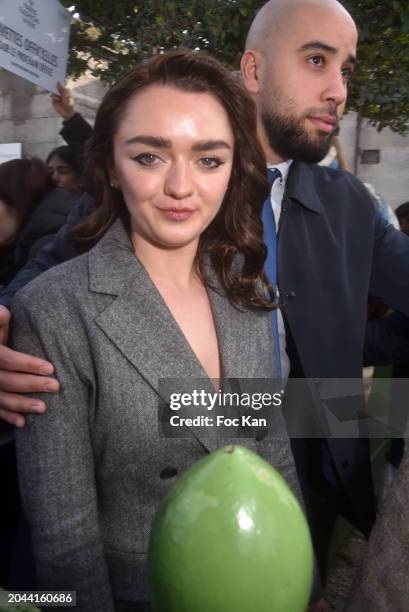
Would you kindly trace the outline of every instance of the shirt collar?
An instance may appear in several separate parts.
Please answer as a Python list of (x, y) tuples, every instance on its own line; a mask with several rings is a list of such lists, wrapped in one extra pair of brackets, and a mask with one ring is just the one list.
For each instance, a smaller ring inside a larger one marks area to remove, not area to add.
[(275, 168), (280, 171), (282, 177), (280, 181), (280, 185), (285, 185), (288, 176), (289, 170), (293, 160), (287, 160), (278, 164), (273, 164), (267, 163), (267, 167), (272, 169)]

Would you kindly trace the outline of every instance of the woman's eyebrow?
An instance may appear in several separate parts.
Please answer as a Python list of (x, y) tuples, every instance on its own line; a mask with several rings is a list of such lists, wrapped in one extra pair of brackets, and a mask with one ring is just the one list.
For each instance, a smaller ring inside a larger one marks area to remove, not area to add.
[(125, 145), (129, 145), (137, 143), (143, 144), (160, 148), (169, 148), (173, 145), (170, 140), (165, 138), (147, 135), (137, 135), (125, 141)]
[[(137, 135), (125, 141), (125, 145), (142, 144), (155, 147), (156, 148), (172, 148), (172, 141), (169, 139), (148, 135)], [(205, 140), (196, 142), (192, 147), (192, 151), (203, 151), (223, 148), (230, 150), (231, 146), (226, 141), (220, 140)]]
[(226, 142), (222, 140), (208, 140), (204, 141), (201, 141), (192, 146), (192, 151), (203, 151), (217, 149), (226, 149), (230, 150), (231, 146)]

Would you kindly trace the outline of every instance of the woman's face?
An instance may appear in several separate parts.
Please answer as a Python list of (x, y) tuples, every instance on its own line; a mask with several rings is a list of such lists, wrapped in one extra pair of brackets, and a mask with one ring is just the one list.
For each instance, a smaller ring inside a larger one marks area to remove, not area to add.
[(0, 246), (6, 245), (13, 240), (14, 236), (17, 234), (18, 226), (18, 220), (17, 216), (12, 208), (8, 206), (0, 199)]
[(131, 218), (132, 237), (136, 251), (143, 240), (161, 248), (178, 248), (189, 244), (197, 248), (199, 236), (215, 217), (222, 203), (229, 181), (233, 163), (234, 137), (226, 111), (211, 94), (185, 92), (168, 86), (152, 85), (134, 96), (129, 102), (113, 141), (114, 163), (110, 173), (111, 184), (121, 190)]
[(78, 191), (80, 187), (80, 180), (77, 172), (71, 166), (57, 155), (53, 155), (48, 161), (47, 166), (51, 177), (56, 186), (69, 191)]

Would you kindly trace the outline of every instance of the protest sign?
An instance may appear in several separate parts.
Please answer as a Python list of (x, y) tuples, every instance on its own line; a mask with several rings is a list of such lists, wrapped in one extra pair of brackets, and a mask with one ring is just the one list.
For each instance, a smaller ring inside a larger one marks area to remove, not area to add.
[(5, 143), (0, 145), (0, 164), (13, 159), (17, 159), (21, 158), (22, 154), (22, 147), (21, 143)]
[(69, 11), (60, 5), (59, 0), (0, 0), (0, 66), (50, 91), (56, 92), (56, 81), (64, 83), (67, 61), (71, 15)]

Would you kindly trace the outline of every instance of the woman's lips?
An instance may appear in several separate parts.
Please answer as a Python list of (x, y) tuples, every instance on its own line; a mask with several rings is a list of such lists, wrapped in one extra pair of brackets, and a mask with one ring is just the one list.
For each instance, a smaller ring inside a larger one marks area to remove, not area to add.
[(320, 130), (328, 133), (334, 130), (336, 126), (337, 122), (336, 118), (331, 116), (309, 116), (308, 119)]
[(185, 221), (194, 213), (194, 209), (186, 208), (159, 208), (158, 210), (167, 218), (174, 221)]

